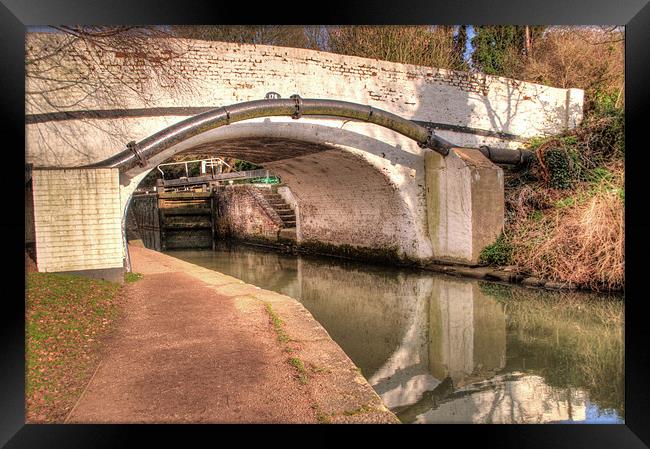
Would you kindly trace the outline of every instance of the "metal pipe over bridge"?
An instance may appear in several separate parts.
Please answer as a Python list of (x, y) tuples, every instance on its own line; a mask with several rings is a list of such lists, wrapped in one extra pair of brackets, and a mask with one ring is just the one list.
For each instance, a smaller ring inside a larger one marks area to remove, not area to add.
[[(436, 135), (433, 130), (389, 112), (370, 106), (345, 101), (322, 99), (303, 99), (296, 94), (287, 99), (268, 99), (249, 101), (215, 109), (189, 118), (166, 128), (138, 142), (132, 141), (127, 144), (127, 149), (105, 160), (86, 166), (87, 168), (97, 167), (118, 168), (122, 173), (138, 166), (145, 167), (148, 159), (181, 142), (204, 132), (237, 122), (256, 118), (276, 116), (289, 116), (295, 120), (305, 116), (318, 116), (337, 117), (361, 121), (378, 125), (390, 129), (415, 141), (422, 147), (430, 149), (446, 156), (456, 145)], [(508, 164), (518, 164), (526, 161), (531, 153), (525, 150), (498, 149), (484, 146), (476, 149), (495, 163)]]

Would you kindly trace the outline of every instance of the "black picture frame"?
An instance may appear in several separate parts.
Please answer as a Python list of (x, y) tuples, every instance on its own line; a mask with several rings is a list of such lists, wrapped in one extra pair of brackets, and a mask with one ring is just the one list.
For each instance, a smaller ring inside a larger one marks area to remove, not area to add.
[[(487, 2), (464, 0), (443, 3), (394, 1), (324, 3), (310, 16), (298, 16), (304, 5), (292, 3), (281, 10), (277, 3), (264, 5), (211, 3), (188, 0), (181, 2), (132, 1), (0, 0), (0, 85), (4, 95), (0, 105), (4, 135), (2, 161), (6, 164), (0, 180), (5, 188), (3, 217), (0, 221), (5, 261), (4, 283), (0, 331), (2, 342), (0, 377), (0, 445), (10, 448), (89, 447), (135, 447), (135, 439), (146, 445), (173, 444), (177, 441), (205, 437), (211, 446), (224, 443), (224, 426), (170, 425), (26, 425), (24, 415), (24, 302), (24, 245), (19, 236), (24, 234), (24, 206), (21, 167), (24, 162), (24, 39), (27, 26), (54, 24), (159, 24), (248, 23), (335, 24), (348, 23), (403, 24), (613, 24), (626, 26), (626, 190), (625, 388), (625, 425), (439, 425), (434, 428), (427, 426), (351, 426), (344, 428), (364, 431), (364, 435), (382, 439), (388, 435), (404, 438), (406, 431), (419, 438), (455, 442), (471, 439), (499, 448), (650, 448), (650, 387), (650, 327), (646, 323), (644, 285), (646, 278), (644, 261), (650, 252), (650, 220), (645, 213), (648, 207), (646, 180), (650, 150), (645, 149), (644, 134), (650, 97), (650, 5), (647, 0), (614, 1), (562, 0), (528, 1), (504, 0)], [(227, 430), (237, 432), (240, 443), (257, 436), (275, 442), (291, 444), (294, 428), (267, 426), (260, 432), (251, 432), (249, 427), (235, 426)], [(337, 442), (341, 437), (328, 426), (300, 426), (319, 434), (317, 439), (295, 440), (296, 444)]]

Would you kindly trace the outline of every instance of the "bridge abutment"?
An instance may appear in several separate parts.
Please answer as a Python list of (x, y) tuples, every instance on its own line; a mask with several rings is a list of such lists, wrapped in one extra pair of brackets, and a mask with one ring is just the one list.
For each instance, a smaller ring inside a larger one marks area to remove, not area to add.
[(122, 210), (120, 206), (120, 197), (119, 174), (117, 169), (97, 168), (93, 169), (34, 169), (32, 173), (33, 207), (37, 265), (40, 272), (59, 272), (79, 274), (123, 283), (124, 263), (124, 252), (122, 234)]
[(445, 157), (435, 152), (426, 152), (425, 157), (425, 175), (428, 230), (432, 245), (434, 258), (442, 262), (469, 264), (477, 263), (482, 249), (495, 241), (503, 230), (505, 208), (504, 203), (504, 181), (502, 169), (494, 164), (478, 151), (469, 149), (455, 148)]

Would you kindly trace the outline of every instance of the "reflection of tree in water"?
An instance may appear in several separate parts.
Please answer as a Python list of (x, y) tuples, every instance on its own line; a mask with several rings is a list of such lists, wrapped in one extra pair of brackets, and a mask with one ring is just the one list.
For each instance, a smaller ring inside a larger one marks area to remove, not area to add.
[(455, 390), (449, 377), (434, 391), (426, 393), (417, 404), (393, 410), (402, 422), (411, 423), (420, 422), (437, 423), (539, 423), (569, 420), (582, 421), (586, 419), (588, 400), (585, 391), (558, 388), (547, 385), (541, 376), (516, 372), (499, 375)]
[(594, 298), (593, 294), (588, 295), (578, 292), (549, 292), (495, 284), (482, 283), (482, 289), (502, 304), (507, 315), (508, 339), (508, 362), (505, 369), (509, 371), (520, 370), (542, 375), (548, 385), (563, 388), (582, 388), (588, 391), (590, 399), (604, 409), (613, 409), (622, 417), (624, 413), (624, 343), (623, 339), (624, 305), (620, 298)]
[(425, 392), (422, 396), (416, 403), (405, 406), (397, 407), (392, 410), (403, 423), (411, 423), (415, 421), (418, 416), (432, 409), (437, 409), (441, 403), (449, 398), (454, 391), (453, 381), (450, 377), (446, 377), (441, 383), (437, 385), (435, 389)]

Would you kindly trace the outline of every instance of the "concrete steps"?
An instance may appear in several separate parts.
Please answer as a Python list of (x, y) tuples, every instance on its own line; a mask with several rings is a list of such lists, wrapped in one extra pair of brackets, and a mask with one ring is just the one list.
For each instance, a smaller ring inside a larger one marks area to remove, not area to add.
[(275, 211), (281, 219), (283, 223), (284, 229), (281, 230), (281, 233), (286, 230), (290, 229), (294, 229), (293, 238), (295, 241), (295, 236), (296, 218), (295, 213), (285, 201), (279, 193), (267, 188), (261, 189), (261, 191), (268, 203)]

